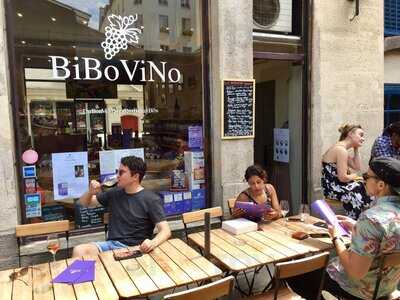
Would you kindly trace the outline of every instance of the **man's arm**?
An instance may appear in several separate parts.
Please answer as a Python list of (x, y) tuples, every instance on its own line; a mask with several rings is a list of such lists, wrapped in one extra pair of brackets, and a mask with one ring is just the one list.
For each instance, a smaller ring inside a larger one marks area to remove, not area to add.
[(335, 244), (336, 251), (341, 263), (343, 266), (346, 273), (351, 277), (355, 279), (360, 279), (364, 277), (367, 273), (372, 263), (373, 258), (369, 256), (362, 256), (350, 250), (347, 250), (344, 244), (341, 239), (336, 239)]
[(80, 197), (79, 202), (82, 206), (89, 207), (99, 206), (99, 202), (97, 201), (96, 194), (100, 192), (101, 191), (101, 187), (100, 183), (94, 180), (93, 180), (90, 182), (89, 191), (86, 192)]
[(145, 241), (144, 240), (140, 246), (140, 250), (145, 253), (147, 253), (151, 251), (162, 243), (170, 238), (171, 234), (170, 228), (168, 222), (166, 221), (162, 221), (158, 223), (157, 222), (156, 227), (158, 232), (155, 237), (151, 240), (147, 239)]

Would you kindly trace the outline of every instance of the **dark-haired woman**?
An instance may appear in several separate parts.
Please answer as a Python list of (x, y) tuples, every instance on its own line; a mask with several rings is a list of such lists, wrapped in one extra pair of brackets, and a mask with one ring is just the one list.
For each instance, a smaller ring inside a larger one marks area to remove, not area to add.
[[(359, 148), (364, 142), (364, 131), (360, 125), (347, 124), (339, 128), (340, 136), (339, 141), (328, 149), (322, 157), (322, 172), (321, 185), (325, 197), (331, 199), (341, 201), (346, 214), (353, 219), (357, 219), (362, 211), (369, 207), (371, 199), (367, 194), (363, 183), (357, 180), (359, 176), (355, 173), (349, 173), (350, 168), (355, 171), (361, 171), (361, 160), (359, 152)], [(353, 148), (354, 156), (350, 156), (348, 150)]]
[[(282, 216), (276, 191), (274, 187), (271, 184), (267, 183), (267, 175), (265, 170), (259, 166), (253, 165), (247, 168), (245, 172), (245, 178), (248, 183), (249, 187), (238, 195), (236, 201), (243, 202), (252, 202), (256, 204), (265, 204), (269, 208), (263, 216), (264, 219), (269, 220), (274, 220), (279, 218)], [(246, 215), (243, 210), (234, 207), (232, 215), (234, 217), (241, 217)], [(260, 221), (256, 219), (255, 221)]]

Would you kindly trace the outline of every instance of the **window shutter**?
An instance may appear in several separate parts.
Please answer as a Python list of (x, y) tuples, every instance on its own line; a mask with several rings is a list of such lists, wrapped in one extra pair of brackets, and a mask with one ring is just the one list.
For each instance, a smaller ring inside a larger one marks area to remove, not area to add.
[(385, 24), (384, 32), (385, 36), (394, 35), (400, 35), (400, 0), (385, 0), (384, 15), (384, 26)]

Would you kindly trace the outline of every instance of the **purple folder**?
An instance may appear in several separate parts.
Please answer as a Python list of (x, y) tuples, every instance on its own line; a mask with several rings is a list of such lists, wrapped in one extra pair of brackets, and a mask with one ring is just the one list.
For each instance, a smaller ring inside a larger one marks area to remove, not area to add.
[(326, 202), (325, 200), (317, 200), (310, 204), (312, 205), (311, 206), (312, 210), (316, 212), (329, 224), (333, 226), (338, 230), (340, 235), (343, 236), (350, 236), (350, 233), (342, 226), (340, 224), (335, 214)]
[(245, 216), (249, 217), (253, 217), (260, 218), (264, 215), (264, 213), (270, 210), (271, 210), (271, 206), (268, 204), (257, 204), (252, 202), (248, 202), (236, 201), (235, 204), (234, 208), (239, 208), (245, 211)]
[(53, 279), (53, 283), (60, 283), (75, 284), (89, 281), (93, 281), (95, 277), (95, 260), (76, 260), (70, 265), (62, 272), (58, 276)]

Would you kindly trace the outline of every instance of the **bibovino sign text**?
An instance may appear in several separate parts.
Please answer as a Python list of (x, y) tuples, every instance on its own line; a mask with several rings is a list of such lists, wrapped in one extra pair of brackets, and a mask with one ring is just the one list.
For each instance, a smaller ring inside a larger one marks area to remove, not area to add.
[(176, 68), (167, 68), (167, 62), (160, 61), (157, 65), (154, 61), (136, 60), (118, 60), (118, 61), (122, 67), (119, 68), (114, 65), (108, 65), (102, 68), (100, 59), (88, 57), (74, 57), (75, 63), (70, 63), (67, 57), (59, 56), (48, 56), (51, 60), (52, 70), (52, 75), (54, 79), (63, 80), (70, 78), (76, 80), (99, 80), (104, 77), (110, 81), (117, 81), (120, 76), (120, 72), (124, 72), (123, 76), (128, 78), (132, 82), (139, 74), (140, 82), (154, 82), (154, 79), (157, 75), (162, 82), (166, 82), (166, 78), (169, 83), (176, 83), (181, 81), (181, 72)]

